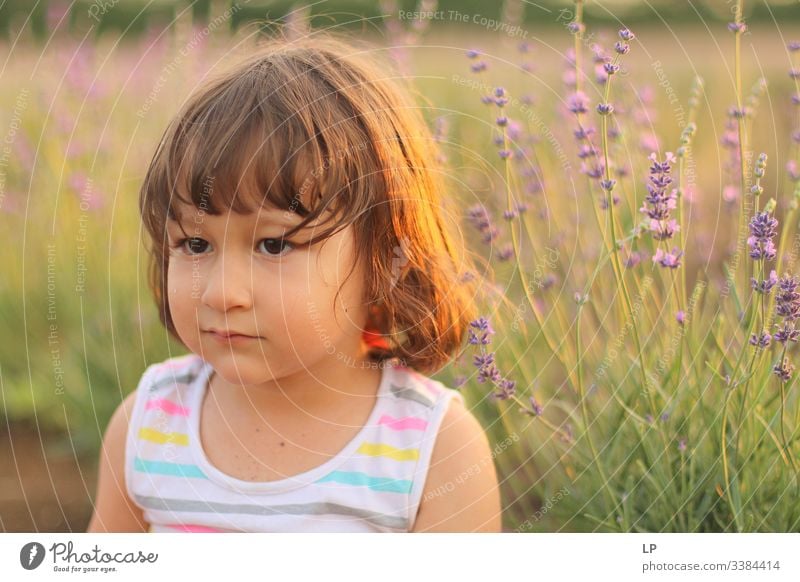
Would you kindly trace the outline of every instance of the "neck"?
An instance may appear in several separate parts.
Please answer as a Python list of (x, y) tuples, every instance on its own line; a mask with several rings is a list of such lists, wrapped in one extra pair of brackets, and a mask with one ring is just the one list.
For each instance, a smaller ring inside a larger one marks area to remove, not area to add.
[(356, 356), (327, 356), (312, 366), (307, 366), (293, 373), (258, 384), (245, 385), (228, 382), (214, 371), (209, 380), (209, 390), (221, 407), (243, 411), (250, 411), (257, 415), (263, 412), (287, 417), (312, 415), (321, 418), (334, 417), (342, 408), (363, 406), (368, 398), (370, 403), (377, 392), (383, 370), (366, 357), (366, 352), (360, 349)]

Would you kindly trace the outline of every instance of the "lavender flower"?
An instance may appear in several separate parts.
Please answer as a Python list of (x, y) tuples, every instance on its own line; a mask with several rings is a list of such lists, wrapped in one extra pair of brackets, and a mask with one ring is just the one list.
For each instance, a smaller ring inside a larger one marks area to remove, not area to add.
[(530, 408), (525, 408), (523, 409), (525, 413), (531, 416), (540, 416), (543, 412), (543, 408), (537, 401), (534, 396), (530, 396), (529, 399), (530, 404)]
[(470, 328), (468, 331), (469, 335), (469, 339), (468, 343), (474, 345), (487, 345), (491, 343), (491, 336), (495, 333), (488, 319), (484, 317), (481, 317), (469, 323)]
[(789, 362), (785, 357), (782, 362), (777, 364), (773, 368), (773, 372), (785, 383), (790, 379), (793, 372), (795, 368), (795, 366)]
[(488, 381), (492, 383), (496, 383), (500, 381), (501, 375), (498, 369), (494, 365), (490, 365), (479, 369), (477, 381), (480, 383), (485, 383)]
[(510, 260), (514, 255), (513, 247), (510, 243), (505, 245), (499, 250), (498, 255), (498, 261), (504, 262)]
[(759, 282), (756, 279), (751, 277), (751, 284), (753, 289), (758, 293), (768, 295), (773, 287), (777, 284), (778, 278), (775, 270), (773, 269), (770, 273), (768, 279)]
[(485, 61), (479, 61), (473, 64), (472, 64), (470, 68), (473, 73), (478, 73), (486, 70), (487, 69), (487, 65)]
[(612, 113), (614, 109), (612, 104), (608, 103), (601, 103), (597, 105), (597, 112), (601, 115), (608, 115)]
[(493, 223), (485, 206), (477, 204), (468, 209), (468, 219), (481, 233), (483, 242), (490, 243), (499, 236), (499, 230)]
[(641, 261), (641, 253), (638, 251), (632, 251), (628, 257), (625, 261), (626, 268), (632, 268), (638, 265)]
[(567, 106), (570, 111), (575, 114), (588, 113), (588, 97), (582, 92), (577, 92), (570, 95), (567, 101)]
[(497, 106), (501, 108), (508, 103), (507, 95), (503, 87), (497, 87), (494, 92), (495, 102)]
[[(672, 238), (679, 229), (678, 222), (670, 218), (670, 211), (676, 207), (677, 189), (670, 187), (673, 181), (670, 175), (672, 165), (676, 158), (671, 152), (667, 152), (664, 162), (658, 162), (655, 152), (648, 156), (652, 163), (650, 170), (649, 182), (646, 186), (648, 191), (645, 202), (639, 211), (649, 216), (649, 229), (656, 240), (664, 240)], [(676, 268), (679, 264), (679, 258), (683, 252), (674, 247), (672, 252), (668, 252), (658, 249), (653, 257), (653, 261), (665, 267)]]
[(510, 398), (516, 393), (515, 386), (516, 382), (512, 380), (504, 379), (499, 381), (498, 385), (500, 390), (492, 395), (498, 399), (505, 400)]
[(777, 342), (785, 345), (788, 342), (797, 342), (800, 337), (800, 330), (795, 329), (794, 322), (789, 321), (785, 321), (782, 328), (773, 334), (772, 339)]
[(683, 310), (679, 310), (676, 314), (676, 320), (680, 325), (684, 325), (686, 320), (686, 315), (684, 311)]
[(653, 262), (659, 263), (662, 267), (674, 269), (680, 267), (680, 257), (684, 254), (681, 250), (674, 246), (670, 252), (664, 252), (662, 248), (657, 249), (652, 258)]
[(567, 27), (570, 32), (574, 34), (579, 32), (583, 32), (585, 30), (585, 26), (581, 23), (575, 22), (570, 22)]
[(747, 27), (745, 23), (741, 22), (737, 23), (738, 22), (730, 22), (728, 26), (729, 31), (737, 33), (742, 33), (746, 31)]
[(749, 341), (750, 345), (757, 346), (763, 348), (767, 348), (770, 344), (772, 339), (777, 339), (777, 334), (774, 336), (770, 336), (770, 334), (766, 332), (763, 332), (759, 334), (752, 333)]
[(774, 260), (776, 254), (776, 250), (772, 239), (777, 233), (778, 220), (773, 217), (771, 217), (767, 211), (763, 211), (754, 216), (749, 223), (750, 235), (747, 241), (750, 248), (750, 257), (756, 260)]
[(793, 321), (800, 318), (800, 295), (797, 291), (800, 282), (796, 277), (786, 274), (779, 280), (776, 301), (776, 313), (788, 321)]
[(785, 166), (787, 174), (789, 178), (792, 182), (796, 182), (800, 181), (800, 172), (798, 169), (798, 163), (794, 160), (789, 160)]

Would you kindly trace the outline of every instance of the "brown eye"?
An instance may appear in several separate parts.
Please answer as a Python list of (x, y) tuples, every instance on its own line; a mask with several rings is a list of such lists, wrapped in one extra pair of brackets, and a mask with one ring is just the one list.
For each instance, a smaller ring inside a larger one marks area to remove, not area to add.
[(191, 255), (203, 253), (208, 245), (208, 242), (201, 238), (195, 237), (180, 239), (174, 246), (174, 247)]
[(268, 238), (260, 240), (259, 247), (263, 246), (267, 255), (278, 257), (285, 255), (294, 248), (292, 244), (284, 239), (280, 238)]

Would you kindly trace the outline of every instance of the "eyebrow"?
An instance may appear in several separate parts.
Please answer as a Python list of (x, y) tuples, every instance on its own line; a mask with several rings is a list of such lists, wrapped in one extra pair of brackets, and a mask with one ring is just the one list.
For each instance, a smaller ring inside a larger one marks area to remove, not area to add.
[[(298, 215), (283, 210), (280, 214), (274, 213), (271, 215), (260, 214), (257, 219), (259, 225), (266, 223), (282, 226), (293, 227), (300, 223), (290, 218), (285, 217), (287, 212), (293, 217)], [(167, 214), (167, 222), (174, 222), (179, 224), (184, 223), (185, 219), (184, 217), (170, 210)]]

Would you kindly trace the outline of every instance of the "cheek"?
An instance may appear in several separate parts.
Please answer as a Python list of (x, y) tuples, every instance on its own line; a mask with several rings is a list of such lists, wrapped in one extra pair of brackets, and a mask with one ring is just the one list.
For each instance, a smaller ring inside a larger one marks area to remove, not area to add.
[(195, 300), (193, 296), (191, 270), (191, 265), (185, 265), (178, 261), (170, 261), (167, 273), (167, 304), (174, 323), (177, 329), (184, 332), (191, 328), (193, 324)]

